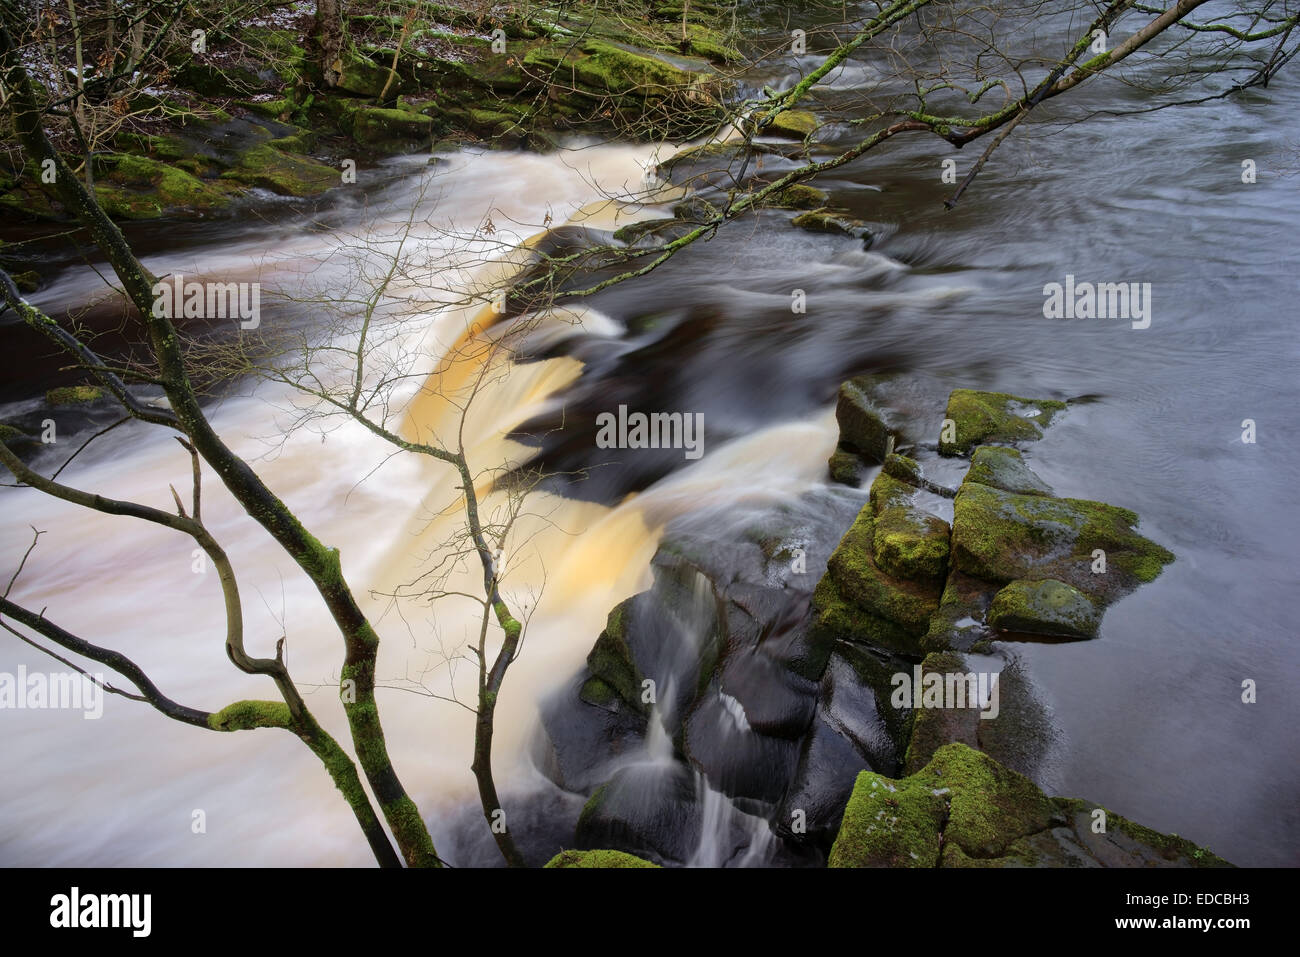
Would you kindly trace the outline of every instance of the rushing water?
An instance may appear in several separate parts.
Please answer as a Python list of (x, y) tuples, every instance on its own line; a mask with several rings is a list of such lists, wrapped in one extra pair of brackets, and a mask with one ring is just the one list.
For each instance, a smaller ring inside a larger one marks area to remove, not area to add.
[[(1064, 124), (1056, 113), (1009, 139), (956, 210), (946, 211), (933, 143), (906, 142), (818, 181), (838, 204), (883, 227), (869, 252), (849, 240), (797, 232), (775, 211), (733, 225), (646, 277), (589, 300), (574, 325), (556, 326), (549, 359), (514, 367), (475, 403), (472, 456), (484, 465), (530, 454), (504, 435), (525, 422), (550, 423), (562, 406), (574, 430), (541, 441), (545, 463), (568, 470), (608, 461), (582, 423), (616, 407), (705, 413), (705, 457), (602, 467), (569, 498), (543, 497), (530, 556), (511, 572), (516, 595), (541, 594), (525, 650), (501, 696), (498, 770), (508, 787), (526, 787), (532, 771), (523, 759), (537, 700), (575, 672), (615, 602), (649, 585), (648, 562), (664, 521), (743, 498), (788, 500), (822, 483), (835, 432), (830, 410), (837, 385), (848, 374), (884, 367), (908, 372), (937, 429), (951, 387), (997, 388), (1032, 396), (1088, 397), (1026, 453), (1036, 471), (1062, 495), (1099, 499), (1137, 510), (1145, 533), (1178, 555), (1163, 575), (1108, 611), (1100, 640), (1021, 649), (1061, 737), (1045, 784), (1055, 793), (1087, 797), (1152, 827), (1184, 835), (1243, 865), (1300, 863), (1295, 688), (1300, 679), (1293, 624), (1300, 452), (1293, 423), (1300, 166), (1300, 94), (1286, 73), (1270, 89), (1193, 108)], [(0, 861), (15, 864), (362, 864), (370, 859), (350, 816), (314, 759), (290, 736), (272, 731), (220, 736), (171, 723), (136, 703), (112, 698), (98, 723), (71, 712), (10, 711), (0, 749)], [(3, 490), (0, 537), (8, 573), (37, 527), (45, 532), (15, 592), (68, 628), (134, 656), (172, 698), (204, 709), (274, 693), (268, 683), (240, 675), (225, 660), (217, 583), (191, 570), (190, 541), (127, 519), (85, 513), (26, 491)], [(213, 405), (214, 423), (325, 542), (338, 546), (357, 593), (392, 591), (447, 534), (454, 477), (436, 465), (400, 457), (355, 426), (281, 439), (289, 400), (267, 385)], [(367, 209), (424, 205), (471, 228), (490, 213), (504, 240), (525, 240), (548, 213), (563, 221), (604, 191), (639, 188), (649, 148), (602, 145), (545, 157), (506, 153), (462, 154), (438, 172), (434, 194), (421, 194), (423, 157), (391, 164), (361, 204), (349, 197), (322, 215), (334, 230), (366, 230)], [(461, 641), (471, 619), (451, 610), (415, 615), (377, 597), (368, 604), (385, 639), (379, 673), (406, 689), (382, 692), (383, 715), (398, 769), (427, 817), (459, 812), (471, 795), (469, 714), (411, 689), (414, 675), (440, 695), (453, 689), (436, 653)], [(264, 655), (283, 634), (298, 681), (326, 686), (308, 698), (334, 733), (347, 737), (332, 691), (343, 652), (308, 583), (208, 477), (204, 514), (242, 576), (250, 651)], [(298, 283), (290, 263), (323, 255), (331, 232), (282, 217), (271, 224), (182, 230), (147, 259), (154, 271), (258, 273), (269, 286)], [(128, 425), (63, 473), (67, 482), (164, 507), (189, 476), (185, 454), (157, 430)], [(1043, 286), (1069, 274), (1086, 280), (1152, 283), (1152, 325), (1042, 318)], [(413, 334), (428, 353), (449, 347), (473, 316), (427, 304)], [(736, 808), (696, 781), (709, 821), (692, 862), (714, 864)], [(34, 300), (50, 310), (84, 300), (95, 286), (90, 271), (70, 266)], [(12, 640), (0, 642), (0, 670), (49, 668), (42, 656)], [(445, 255), (444, 236), (420, 234), (420, 256)], [(861, 65), (835, 78), (844, 91), (870, 81)], [(442, 413), (415, 402), (407, 421), (428, 424)], [(1113, 87), (1081, 103), (1137, 102)], [(806, 290), (808, 313), (791, 314), (791, 290)], [(1255, 159), (1260, 181), (1241, 183), (1241, 160)], [(1258, 682), (1259, 704), (1242, 704), (1241, 682)], [(1241, 421), (1256, 420), (1258, 443), (1242, 444)], [(339, 266), (314, 274), (323, 285), (346, 280)], [(192, 833), (193, 811), (206, 811), (206, 833)], [(612, 226), (606, 208), (588, 222)]]

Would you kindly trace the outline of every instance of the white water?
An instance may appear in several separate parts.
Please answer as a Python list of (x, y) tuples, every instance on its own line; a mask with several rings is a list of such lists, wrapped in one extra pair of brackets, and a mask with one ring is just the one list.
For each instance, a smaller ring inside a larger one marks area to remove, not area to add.
[[(367, 864), (372, 860), (349, 812), (315, 759), (292, 736), (274, 730), (219, 735), (169, 721), (142, 704), (111, 697), (97, 723), (69, 711), (7, 711), (0, 741), (0, 865), (257, 865)], [(396, 768), (427, 818), (470, 797), (471, 714), (428, 695), (472, 694), (473, 678), (465, 662), (453, 673), (443, 659), (477, 629), (469, 602), (446, 599), (431, 608), (365, 596), (395, 590), (421, 573), (429, 555), (458, 525), (453, 477), (447, 466), (393, 451), (353, 422), (283, 434), (301, 400), (286, 387), (267, 384), (209, 410), (216, 427), (322, 541), (341, 550), (344, 571), (384, 640), (379, 663), (381, 711)], [(658, 527), (678, 513), (715, 503), (796, 494), (819, 480), (836, 435), (829, 412), (811, 421), (778, 425), (725, 445), (616, 509), (537, 496), (506, 554), (508, 595), (524, 608), (536, 601), (522, 656), (510, 672), (499, 707), (496, 769), (505, 789), (519, 769), (539, 698), (579, 667), (613, 604), (647, 585)], [(241, 698), (274, 698), (271, 682), (242, 675), (226, 660), (220, 593), (214, 574), (193, 572), (190, 539), (139, 522), (81, 510), (27, 490), (0, 489), (0, 544), (6, 581), (37, 527), (44, 533), (11, 597), (89, 640), (121, 650), (143, 667), (166, 694), (187, 705), (212, 711)], [(537, 233), (544, 221), (589, 220), (605, 226), (647, 213), (592, 200), (641, 188), (649, 148), (604, 146), (547, 157), (499, 153), (457, 158), (422, 196), (415, 175), (382, 197), (399, 219), (417, 202), (420, 215), (404, 253), (412, 264), (398, 323), (384, 327), (384, 356), (425, 374), (466, 331), (479, 309), (449, 308), (437, 289), (489, 288), (512, 268), (448, 269), (446, 225), (469, 232), (490, 217), (497, 231), (471, 252), (503, 251)], [(335, 694), (342, 642), (307, 580), (205, 470), (203, 518), (234, 561), (242, 590), (248, 651), (267, 656), (284, 635), (292, 672), (321, 722), (346, 745), (346, 725)], [(270, 291), (297, 297), (349, 284), (336, 243), (343, 235), (301, 232), (278, 237), (273, 259), (262, 243), (152, 259), (153, 271), (242, 279), (255, 274)], [(189, 488), (189, 459), (166, 432), (132, 424), (95, 445), (60, 477), (69, 484), (170, 509), (170, 486)], [(514, 367), (486, 384), (467, 419), (471, 463), (484, 470), (525, 455), (502, 434), (534, 413), (581, 370), (566, 359)], [(447, 408), (422, 395), (393, 420), (409, 433), (447, 429)], [(7, 635), (0, 642), (0, 671), (63, 668)], [(542, 326), (542, 335), (617, 334), (617, 323), (579, 310), (577, 327), (558, 318)], [(362, 234), (376, 245), (366, 263), (391, 250), (392, 216)], [(423, 380), (394, 395), (400, 410)], [(457, 575), (473, 593), (477, 575), (468, 567)], [(196, 812), (202, 812), (206, 830), (196, 834)]]

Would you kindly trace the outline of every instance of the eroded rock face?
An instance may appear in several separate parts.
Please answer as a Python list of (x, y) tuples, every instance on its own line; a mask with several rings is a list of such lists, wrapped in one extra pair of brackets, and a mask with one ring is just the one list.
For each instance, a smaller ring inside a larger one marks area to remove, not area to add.
[(1094, 832), (1096, 805), (1076, 800), (1048, 797), (1027, 778), (998, 764), (985, 754), (957, 742), (941, 747), (924, 767), (906, 778), (894, 780), (869, 771), (859, 774), (828, 861), (830, 867), (844, 867), (1165, 866), (1231, 866), (1219, 857), (1185, 839), (1157, 833), (1113, 814), (1104, 813), (1106, 832)]

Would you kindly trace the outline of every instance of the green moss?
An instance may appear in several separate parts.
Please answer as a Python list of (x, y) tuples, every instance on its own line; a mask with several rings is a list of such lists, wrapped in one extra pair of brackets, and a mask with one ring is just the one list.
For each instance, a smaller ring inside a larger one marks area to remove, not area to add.
[(292, 718), (287, 704), (282, 701), (243, 700), (230, 705), (218, 712), (209, 715), (208, 722), (209, 727), (218, 731), (240, 731), (266, 727), (285, 728), (292, 728)]
[(828, 860), (828, 867), (933, 867), (937, 865), (940, 851), (940, 834), (946, 810), (944, 799), (924, 783), (913, 781), (894, 781), (875, 772), (863, 771), (858, 775)]
[(627, 853), (614, 850), (570, 850), (559, 853), (546, 864), (544, 868), (658, 868), (659, 865)]
[(603, 40), (591, 40), (583, 46), (584, 57), (574, 62), (574, 73), (579, 83), (593, 89), (614, 94), (634, 93), (640, 96), (664, 95), (673, 87), (684, 88), (690, 84), (693, 75), (665, 61), (643, 54), (630, 51)]
[(867, 463), (883, 462), (889, 452), (891, 439), (895, 434), (882, 410), (878, 407), (876, 396), (877, 378), (868, 376), (848, 380), (842, 383), (837, 393), (836, 418), (840, 433), (840, 448), (859, 454)]
[(30, 442), (34, 441), (33, 437), (17, 427), (4, 423), (0, 423), (0, 442), (10, 445)]
[(52, 406), (66, 406), (92, 403), (105, 397), (105, 392), (101, 387), (92, 385), (78, 385), (74, 386), (56, 387), (46, 392), (46, 402)]
[(1035, 400), (1004, 393), (957, 389), (950, 394), (945, 417), (955, 424), (955, 434), (950, 441), (941, 436), (939, 450), (942, 455), (964, 454), (980, 443), (1004, 443), (1038, 440), (1056, 415), (1066, 408), (1066, 403), (1054, 400)]

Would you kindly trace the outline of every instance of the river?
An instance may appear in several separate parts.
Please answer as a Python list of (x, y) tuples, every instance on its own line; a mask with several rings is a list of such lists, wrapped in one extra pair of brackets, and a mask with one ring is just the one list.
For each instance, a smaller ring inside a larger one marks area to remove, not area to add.
[[(644, 278), (604, 291), (552, 329), (547, 356), (492, 379), (470, 416), (471, 456), (482, 467), (531, 454), (505, 432), (617, 408), (703, 412), (708, 440), (701, 460), (657, 456), (597, 469), (562, 495), (542, 493), (519, 531), (531, 545), (510, 575), (520, 601), (539, 595), (525, 649), (501, 696), (497, 770), (507, 789), (528, 787), (527, 745), (539, 699), (579, 668), (613, 604), (643, 588), (662, 523), (739, 499), (779, 502), (826, 483), (836, 386), (850, 374), (888, 368), (907, 372), (938, 424), (948, 390), (963, 386), (1066, 399), (1087, 396), (1027, 454), (1035, 470), (1061, 495), (1101, 500), (1136, 510), (1143, 534), (1175, 551), (1177, 562), (1108, 612), (1098, 641), (1022, 647), (1059, 738), (1041, 784), (1052, 793), (1089, 798), (1159, 831), (1177, 832), (1244, 866), (1300, 864), (1300, 769), (1295, 742), (1300, 664), (1289, 605), (1300, 563), (1300, 449), (1293, 418), (1300, 260), (1300, 94), (1286, 72), (1268, 89), (1195, 107), (1071, 122), (1056, 109), (1006, 142), (956, 209), (948, 211), (934, 141), (904, 140), (816, 182), (878, 233), (872, 246), (796, 230), (775, 210), (732, 224)], [(171, 723), (137, 703), (111, 698), (98, 722), (69, 711), (7, 712), (0, 783), (0, 862), (11, 864), (361, 865), (371, 860), (347, 809), (310, 753), (282, 732), (218, 735)], [(472, 798), (470, 715), (456, 705), (412, 691), (415, 676), (440, 695), (454, 690), (438, 651), (460, 642), (473, 619), (443, 605), (416, 615), (380, 596), (415, 577), (432, 547), (449, 533), (454, 477), (445, 466), (399, 457), (356, 425), (283, 435), (293, 405), (285, 387), (261, 384), (212, 403), (214, 424), (324, 542), (341, 547), (344, 568), (385, 638), (380, 661), (382, 712), (398, 770), (427, 818), (446, 819)], [(386, 235), (371, 211), (418, 208), (434, 223), (472, 230), (490, 215), (496, 243), (527, 241), (547, 216), (612, 227), (615, 209), (590, 205), (604, 194), (641, 189), (650, 146), (591, 145), (550, 155), (465, 151), (430, 169), (424, 156), (391, 160), (307, 221), (297, 214), (184, 227), (142, 245), (153, 271), (252, 276), (292, 294), (340, 235)], [(193, 572), (190, 541), (126, 519), (85, 513), (24, 490), (2, 489), (0, 535), (7, 575), (36, 527), (45, 532), (14, 593), (74, 632), (132, 655), (173, 699), (204, 709), (274, 693), (269, 683), (238, 674), (226, 661), (216, 579)], [(250, 652), (266, 654), (287, 635), (290, 665), (328, 728), (347, 737), (334, 694), (342, 647), (307, 581), (208, 476), (204, 515), (241, 574)], [(159, 430), (129, 424), (79, 457), (64, 481), (166, 508), (188, 477), (188, 458)], [(1151, 283), (1152, 324), (1043, 318), (1044, 284), (1086, 280)], [(450, 347), (474, 315), (419, 300), (415, 277), (406, 333), (429, 355)], [(590, 468), (609, 460), (582, 431), (544, 437), (542, 463), (559, 470)], [(88, 299), (97, 280), (71, 260), (32, 301), (54, 312)], [(1140, 93), (1101, 85), (1072, 101), (1076, 110), (1138, 104)], [(11, 638), (0, 642), (0, 671), (50, 668), (48, 661)], [(448, 252), (442, 229), (419, 229), (412, 261), (437, 263)], [(869, 63), (833, 77), (831, 100), (873, 82)], [(334, 259), (309, 274), (324, 289), (347, 281), (348, 267)], [(446, 412), (416, 399), (405, 424), (435, 425)], [(799, 64), (769, 61), (753, 83), (786, 78)], [(32, 407), (12, 386), (0, 420)], [(1258, 704), (1241, 702), (1243, 680), (1258, 683)], [(807, 313), (791, 313), (792, 290), (806, 291)], [(1242, 160), (1256, 161), (1258, 182), (1242, 183)], [(1258, 441), (1242, 443), (1242, 420), (1255, 420)]]

